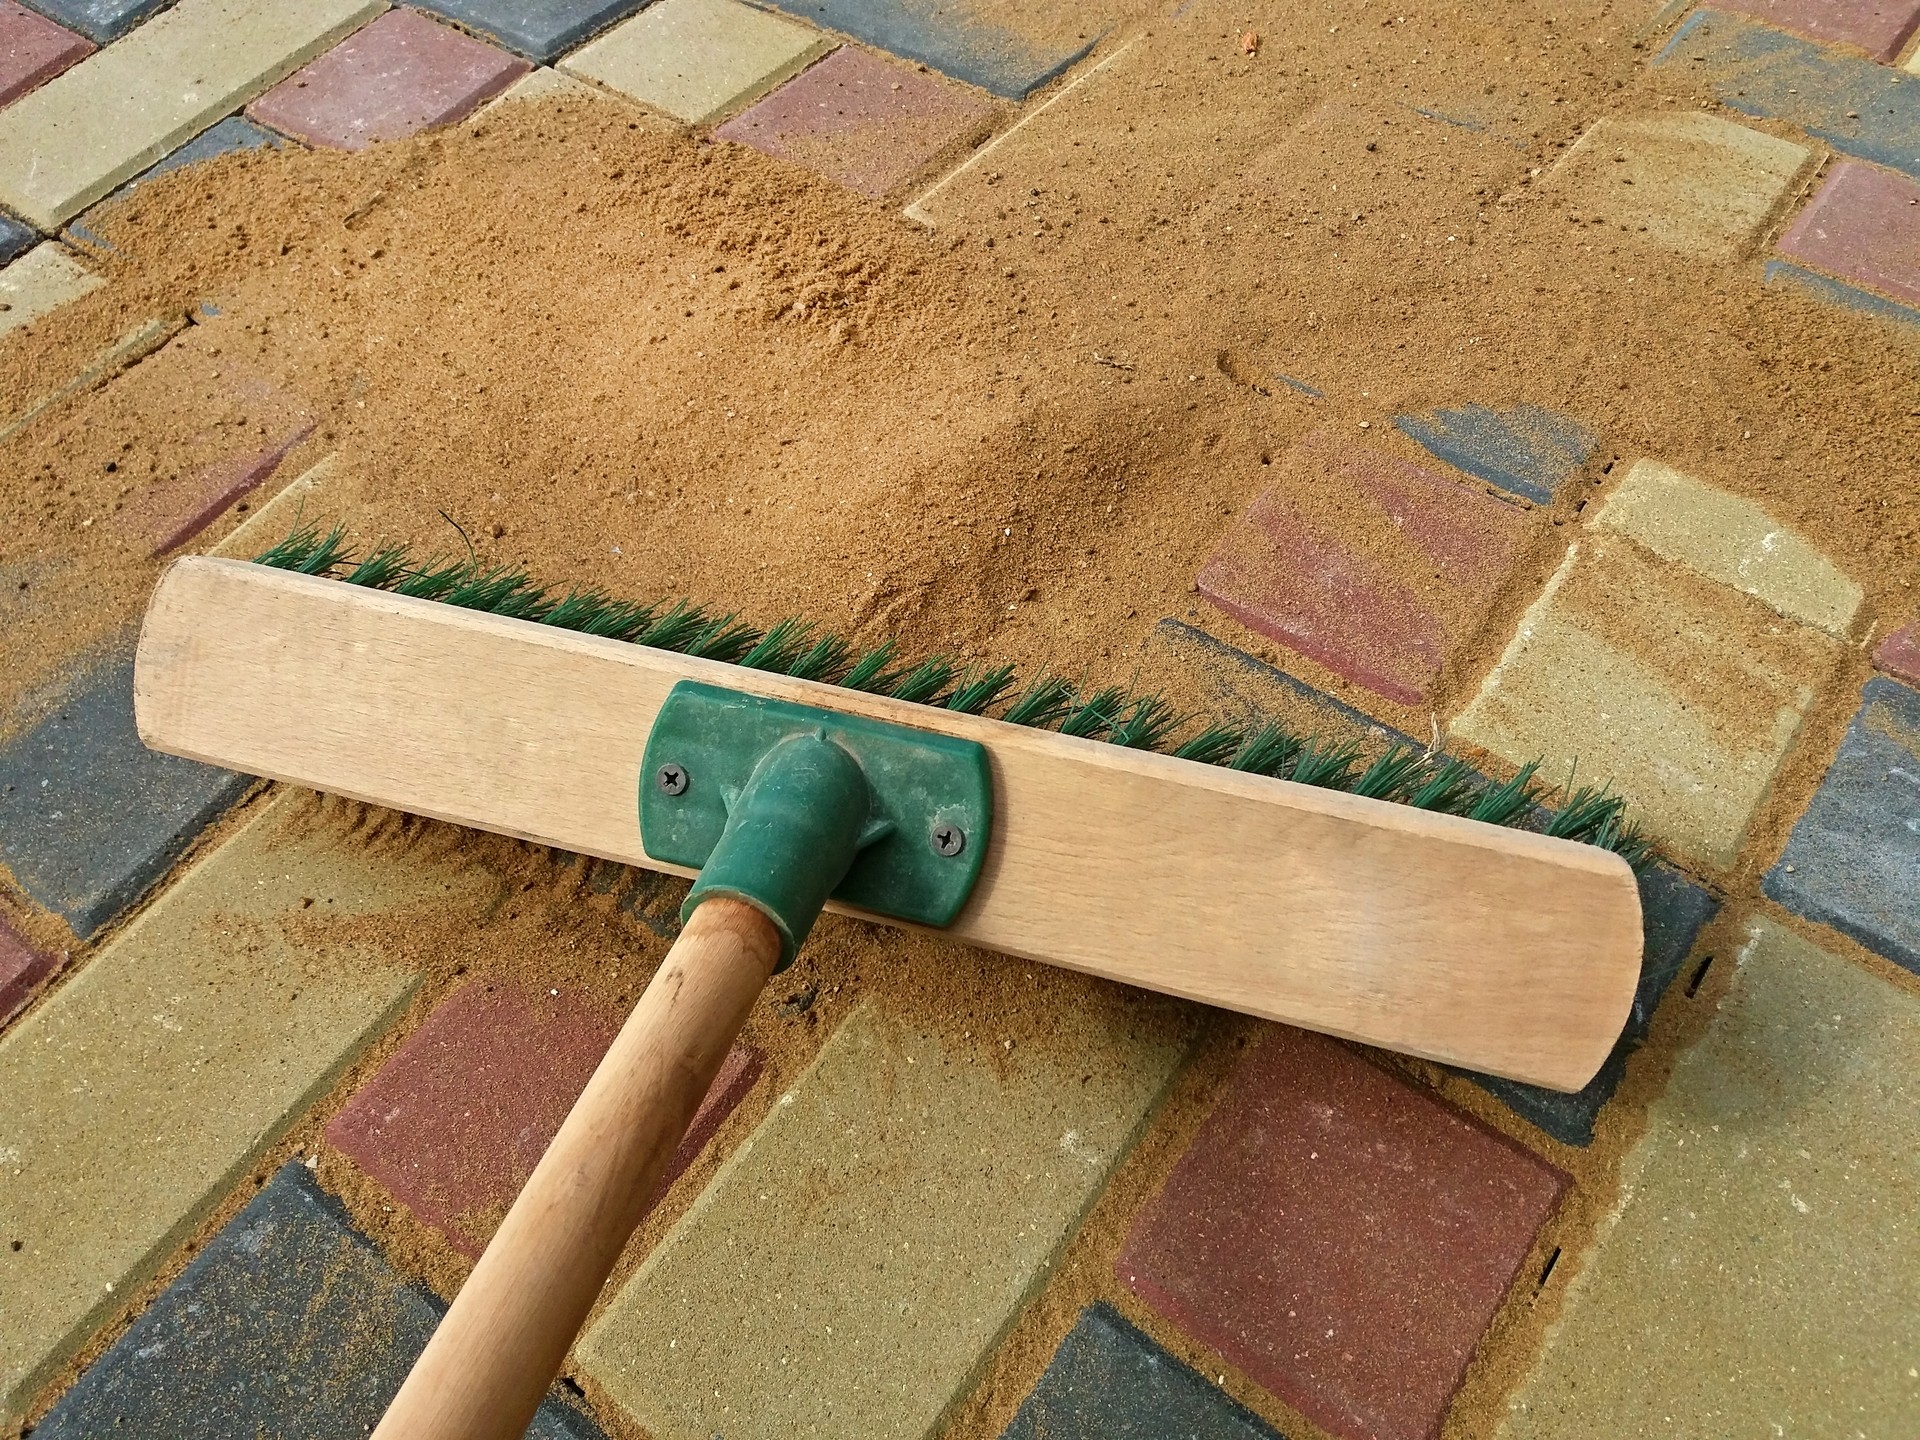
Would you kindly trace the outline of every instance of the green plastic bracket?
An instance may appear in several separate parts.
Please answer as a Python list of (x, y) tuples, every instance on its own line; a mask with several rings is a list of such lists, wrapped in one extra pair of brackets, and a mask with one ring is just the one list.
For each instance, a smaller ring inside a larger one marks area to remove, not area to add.
[(991, 790), (986, 752), (978, 743), (814, 707), (757, 697), (697, 682), (680, 681), (662, 705), (648, 739), (638, 789), (642, 841), (649, 856), (702, 871), (681, 912), (685, 918), (703, 898), (718, 893), (747, 901), (766, 913), (782, 932), (785, 969), (828, 898), (883, 916), (939, 927), (952, 921), (974, 887), (984, 856), (991, 819)]

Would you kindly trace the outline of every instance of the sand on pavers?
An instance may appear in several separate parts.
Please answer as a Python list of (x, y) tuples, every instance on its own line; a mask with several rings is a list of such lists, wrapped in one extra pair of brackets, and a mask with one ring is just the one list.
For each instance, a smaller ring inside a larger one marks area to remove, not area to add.
[(1655, 839), (1683, 859), (1721, 869), (1730, 868), (1816, 693), (1841, 663), (1841, 646), (1820, 632), (1786, 622), (1746, 596), (1658, 565), (1629, 542), (1597, 534), (1573, 548), (1541, 597), (1522, 617), (1508, 648), (1450, 728), (1452, 735), (1516, 764), (1538, 757), (1555, 783), (1584, 775), (1614, 785)]
[(1643, 458), (1611, 489), (1589, 523), (1619, 531), (1655, 553), (1755, 597), (1784, 616), (1848, 639), (1864, 597), (1861, 586), (1843, 573), (1802, 536), (1751, 503), (1657, 461)]
[(851, 1015), (600, 1317), (578, 1347), (584, 1371), (658, 1440), (799, 1435), (929, 1436), (1032, 1292), (1163, 1090), (1184, 1052), (1190, 1024), (1179, 1005), (1132, 1005), (1106, 988), (1061, 1021), (1048, 1043), (978, 1056), (948, 1027), (926, 1028), (867, 1005)]
[(1735, 976), (1704, 1036), (1683, 1054), (1623, 1172), (1623, 1206), (1574, 1286), (1537, 1370), (1518, 1390), (1501, 1433), (1506, 1440), (1666, 1437), (1910, 1435), (1920, 1431), (1920, 1387), (1912, 1370), (1920, 1347), (1920, 1230), (1912, 1221), (1920, 1164), (1920, 998), (1758, 916), (1748, 922)]
[(18, 1416), (34, 1391), (221, 1198), (258, 1153), (399, 1012), (415, 980), (412, 964), (343, 933), (355, 920), (464, 894), (473, 901), (493, 883), (454, 862), (397, 864), (393, 848), (342, 843), (350, 833), (301, 792), (288, 792), (203, 861), (0, 1042), (0, 1235), (0, 1291), (0, 1421)]

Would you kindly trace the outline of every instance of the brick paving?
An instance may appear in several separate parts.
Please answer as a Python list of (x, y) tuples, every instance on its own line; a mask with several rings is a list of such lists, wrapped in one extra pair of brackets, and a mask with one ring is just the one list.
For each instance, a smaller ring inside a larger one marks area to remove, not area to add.
[[(1523, 542), (1530, 522), (1524, 511), (1441, 474), (1406, 463), (1375, 447), (1343, 444), (1322, 436), (1309, 441), (1291, 459), (1321, 496), (1338, 496), (1351, 526), (1344, 533), (1318, 521), (1293, 490), (1276, 487), (1259, 497), (1198, 575), (1198, 591), (1226, 614), (1354, 682), (1404, 705), (1422, 704), (1441, 670), (1483, 616), (1494, 590)], [(1459, 598), (1445, 614), (1407, 585), (1390, 552), (1402, 546)]]
[[(420, 1222), (444, 1234), (456, 1248), (476, 1259), (618, 1031), (623, 1015), (576, 993), (548, 994), (470, 983), (444, 1002), (327, 1126), (327, 1139), (382, 1183)], [(661, 1181), (663, 1193), (683, 1172), (759, 1077), (761, 1058), (750, 1048), (738, 1047), (729, 1055)]]
[(1435, 1432), (1484, 1332), (1567, 1181), (1562, 1173), (1426, 1094), (1411, 1089), (1331, 1039), (1277, 1029), (1242, 1061), (1218, 1106), (1136, 1223), (1115, 1266), (1121, 1279), (1149, 1305), (1215, 1349), (1329, 1432), (1356, 1440), (1422, 1440)]
[(1913, 1378), (1914, 1290), (1920, 1283), (1920, 1232), (1905, 1221), (1920, 1174), (1920, 1131), (1911, 1090), (1920, 1056), (1920, 1000), (1767, 920), (1754, 919), (1731, 963), (1738, 973), (1701, 1039), (1682, 1055), (1666, 1092), (1652, 1107), (1648, 1132), (1626, 1159), (1622, 1211), (1606, 1225), (1548, 1341), (1541, 1369), (1520, 1387), (1501, 1435), (1507, 1440), (1664, 1434), (1904, 1434), (1920, 1415)]
[[(297, 1161), (282, 1167), (121, 1338), (78, 1381), (33, 1433), (45, 1440), (88, 1440), (114, 1432), (136, 1433), (148, 1440), (194, 1440), (211, 1434), (322, 1438), (364, 1434), (375, 1424), (443, 1310), (424, 1288), (404, 1282)], [(598, 1427), (564, 1400), (548, 1399), (527, 1431), (530, 1440), (600, 1440)]]
[[(1672, 453), (1594, 396), (1477, 370), (1463, 347), (1461, 381), (1292, 454), (1234, 497), (1190, 604), (1150, 627), (1140, 673), (1245, 724), (1275, 717), (1380, 750), (1452, 736), (1492, 775), (1531, 759), (1619, 786), (1665, 851), (1640, 879), (1647, 958), (1620, 1044), (1581, 1093), (1374, 1063), (1346, 1045), (1263, 1025), (1199, 1032), (1215, 1078), (1182, 1092), (1193, 1017), (1096, 995), (1002, 1053), (859, 1006), (768, 1096), (758, 1049), (733, 1052), (666, 1178), (680, 1210), (577, 1348), (532, 1435), (943, 1434), (956, 1415), (969, 1434), (1399, 1440), (1494, 1424), (1504, 1437), (1913, 1430), (1910, 1191), (1916, 1003), (1892, 967), (1920, 971), (1910, 880), (1920, 864), (1920, 623), (1911, 604), (1886, 610), (1812, 537), (1735, 492), (1762, 449)], [(1136, 34), (1123, 8), (723, 0), (319, 0), (0, 0), (0, 346), (32, 346), (46, 317), (112, 300), (121, 262), (167, 237), (140, 224), (139, 186), (169, 170), (265, 145), (355, 147), (556, 94), (596, 96), (642, 125), (749, 144), (893, 205), (954, 244), (1040, 233), (1107, 259), (1180, 204), (1196, 246), (1249, 219), (1249, 197), (1301, 197), (1391, 159), (1394, 119), (1447, 135), (1451, 188), (1487, 210), (1531, 161), (1540, 210), (1621, 259), (1764, 285), (1759, 303), (1906, 343), (1920, 332), (1920, 65), (1915, 0), (1746, 0), (1661, 10), (1640, 38), (1661, 102), (1418, 92), (1386, 112), (1335, 98), (1277, 121), (1253, 104), (1206, 115), (1204, 174), (1167, 166), (1165, 98), (1195, 24), (1186, 7)], [(126, 612), (85, 617), (92, 639), (0, 731), (0, 1295), (0, 1426), (50, 1401), (33, 1434), (362, 1433), (426, 1337), (440, 1304), (299, 1165), (256, 1168), (292, 1127), (396, 1203), (389, 1232), (477, 1253), (621, 1018), (589, 990), (473, 980), (402, 1022), (418, 967), (405, 947), (368, 942), (429, 898), (486, 914), (498, 884), (435, 853), (367, 847), (291, 793), (221, 823), (251, 780), (145, 752), (131, 729)], [(118, 319), (84, 367), (0, 400), (0, 445), (37, 417), (161, 373), (193, 379), (209, 425), (129, 494), (106, 528), (131, 563), (193, 547), (249, 555), (338, 489), (336, 457), (310, 462), (328, 417), (207, 355), (206, 310)], [(1254, 334), (1201, 357), (1305, 435), (1354, 402), (1353, 382)], [(600, 867), (586, 888), (661, 942), (676, 935), (684, 882)], [(186, 1267), (70, 1387), (57, 1377), (150, 1275)], [(20, 613), (70, 558), (1, 553), (0, 627)], [(1532, 1328), (1533, 1292), (1576, 1272), (1547, 1328)], [(1126, 1211), (1075, 1239), (1121, 1172)], [(1239, 36), (1220, 33), (1207, 63), (1252, 69)], [(402, 1023), (382, 1063), (341, 1089), (347, 1068)], [(1317, 524), (1311, 502), (1332, 496), (1367, 526)], [(1143, 212), (1115, 177), (1159, 166)], [(1295, 35), (1254, 37), (1282, 65)]]
[(0, 107), (5, 106), (76, 63), (97, 48), (88, 39), (11, 0), (0, 0)]
[[(43, 230), (58, 226), (384, 9), (384, 0), (181, 0), (149, 23), (0, 111), (0, 204)], [(184, 70), (193, 70), (198, 83), (184, 89), (176, 79)]]
[[(1659, 568), (1631, 545), (1597, 535), (1576, 545), (1539, 600), (1523, 616), (1511, 643), (1452, 727), (1452, 734), (1516, 765), (1544, 756), (1548, 773), (1564, 778), (1574, 766), (1609, 778), (1659, 839), (1681, 859), (1721, 870), (1731, 866), (1814, 697), (1814, 686), (1840, 663), (1840, 646), (1821, 632), (1780, 622), (1756, 602), (1740, 608), (1701, 588), (1712, 584)], [(1609, 636), (1613, 616), (1639, 617), (1654, 632), (1640, 649)], [(1595, 728), (1595, 715), (1608, 716), (1609, 728)]]
[(707, 124), (759, 97), (831, 49), (833, 41), (821, 32), (734, 0), (661, 0), (566, 59), (564, 69), (649, 105), (684, 124)]
[(968, 1057), (953, 1037), (915, 1032), (866, 1006), (844, 1021), (819, 1056), (584, 1336), (578, 1350), (584, 1372), (657, 1440), (706, 1440), (717, 1431), (742, 1440), (806, 1433), (925, 1435), (958, 1400), (1008, 1324), (1043, 1281), (1052, 1260), (1166, 1085), (1185, 1050), (1180, 1026), (1096, 1008), (1060, 1020), (1048, 1044), (1010, 1046), (1004, 1062)]
[(716, 131), (716, 137), (750, 145), (771, 155), (808, 166), (865, 195), (880, 199), (920, 173), (935, 159), (983, 133), (996, 110), (987, 98), (943, 79), (853, 47), (843, 47)]
[(1780, 859), (1764, 878), (1765, 893), (1794, 911), (1835, 928), (1920, 974), (1920, 907), (1914, 904), (1913, 876), (1920, 872), (1920, 691), (1877, 677), (1861, 693), (1860, 706), (1811, 804), (1797, 822)]
[(1858, 162), (1837, 162), (1813, 199), (1779, 240), (1778, 251), (1788, 258), (1860, 284), (1908, 304), (1920, 304), (1920, 183), (1901, 174)]
[(1632, 119), (1604, 118), (1583, 135), (1542, 183), (1558, 202), (1621, 234), (1629, 243), (1643, 243), (1676, 253), (1732, 259), (1757, 237), (1813, 154), (1810, 148), (1697, 110)]

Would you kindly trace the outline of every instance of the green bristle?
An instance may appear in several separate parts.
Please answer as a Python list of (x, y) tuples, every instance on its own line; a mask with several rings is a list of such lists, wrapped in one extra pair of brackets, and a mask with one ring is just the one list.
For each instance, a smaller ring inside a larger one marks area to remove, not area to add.
[(1540, 765), (1536, 760), (1524, 766), (1510, 780), (1497, 785), (1491, 785), (1481, 792), (1474, 804), (1466, 813), (1468, 818), (1503, 826), (1512, 824), (1530, 812), (1538, 802), (1537, 788), (1533, 781)]
[(827, 683), (834, 683), (845, 665), (852, 650), (848, 642), (836, 635), (829, 634), (822, 637), (795, 659), (786, 672), (790, 676)]
[(669, 610), (651, 621), (644, 632), (637, 636), (634, 643), (675, 652), (683, 651), (709, 629), (713, 619), (704, 609), (685, 601), (676, 601)]
[(893, 677), (887, 673), (887, 664), (897, 648), (892, 640), (887, 640), (877, 647), (863, 654), (848, 670), (838, 683), (842, 686), (853, 690), (870, 692), (892, 683)]
[(412, 568), (392, 587), (393, 593), (431, 600), (440, 600), (465, 582), (473, 570), (469, 561), (453, 560), (442, 561), (430, 557), (419, 566)]
[(921, 662), (899, 676), (882, 692), (898, 700), (934, 705), (958, 673), (956, 665), (944, 657), (937, 656)]
[(1179, 714), (1168, 701), (1158, 696), (1137, 697), (1113, 726), (1107, 737), (1109, 742), (1122, 747), (1156, 751), (1163, 748), (1169, 736), (1185, 722), (1185, 717)]
[(1333, 789), (1348, 789), (1352, 782), (1352, 770), (1362, 757), (1359, 746), (1352, 742), (1336, 742), (1329, 739), (1314, 739), (1303, 744), (1288, 777), (1298, 783)]
[(1273, 776), (1294, 760), (1304, 747), (1305, 741), (1276, 722), (1267, 722), (1258, 730), (1247, 736), (1232, 758), (1229, 768), (1250, 773)]
[(1175, 748), (1171, 753), (1174, 757), (1209, 765), (1225, 765), (1245, 740), (1245, 733), (1237, 727), (1210, 724), (1199, 733)]
[(1436, 768), (1431, 775), (1407, 794), (1405, 802), (1412, 807), (1444, 813), (1459, 814), (1471, 809), (1479, 797), (1475, 786), (1476, 774), (1466, 762), (1456, 758), (1447, 760)]
[(1583, 786), (1570, 794), (1563, 805), (1548, 821), (1542, 832), (1550, 836), (1585, 841), (1617, 824), (1624, 802), (1605, 786)]
[(340, 578), (353, 585), (382, 590), (390, 588), (406, 573), (407, 550), (403, 543), (387, 542), (377, 547), (373, 552)]
[(349, 559), (343, 524), (323, 533), (313, 523), (292, 531), (285, 539), (254, 558), (256, 563), (304, 574), (324, 576)]
[(1121, 686), (1108, 686), (1096, 691), (1073, 705), (1058, 726), (1060, 734), (1090, 738), (1100, 738), (1111, 730), (1127, 701), (1126, 691)]
[[(356, 563), (341, 525), (326, 531), (306, 523), (255, 558), (259, 564), (597, 635), (978, 715), (1001, 703), (1016, 679), (1014, 665), (963, 670), (945, 656), (894, 666), (898, 647), (890, 638), (850, 663), (851, 644), (792, 617), (763, 632), (730, 613), (718, 615), (687, 600), (645, 603), (613, 599), (599, 589), (573, 590), (557, 600), (518, 568), (431, 556), (415, 565), (406, 546), (385, 541)], [(1463, 760), (1435, 757), (1399, 744), (1355, 775), (1363, 756), (1357, 742), (1297, 735), (1270, 721), (1253, 730), (1211, 722), (1169, 752), (1179, 758), (1378, 798), (1500, 825), (1523, 826), (1542, 803), (1536, 760), (1502, 783), (1481, 785)], [(1001, 715), (1007, 722), (1149, 750), (1162, 750), (1185, 721), (1161, 695), (1133, 695), (1120, 685), (1084, 692), (1070, 680), (1044, 674), (1026, 684)], [(1656, 858), (1650, 842), (1626, 817), (1624, 801), (1604, 787), (1571, 788), (1570, 776), (1562, 807), (1545, 821), (1543, 833), (1613, 850), (1638, 871)]]
[(683, 654), (725, 662), (736, 662), (762, 638), (761, 631), (729, 614), (715, 619), (686, 645)]
[(960, 677), (960, 682), (945, 702), (945, 708), (962, 713), (979, 715), (983, 713), (1000, 699), (1013, 680), (1017, 668), (1011, 664), (1005, 664), (988, 669), (978, 676), (970, 678), (971, 670)]
[(1407, 793), (1420, 779), (1427, 762), (1423, 754), (1418, 749), (1395, 744), (1382, 756), (1373, 762), (1351, 787), (1353, 793), (1370, 798), (1397, 800)]
[(532, 620), (542, 618), (545, 592), (522, 571), (508, 565), (488, 569), (469, 568), (466, 574), (440, 598), (446, 603), (460, 607)]
[(741, 667), (785, 674), (804, 651), (816, 627), (790, 616), (774, 624), (755, 645), (739, 658)]
[(1001, 717), (1009, 723), (1034, 728), (1048, 728), (1066, 715), (1074, 699), (1075, 687), (1071, 682), (1059, 677), (1040, 676), (1029, 683)]

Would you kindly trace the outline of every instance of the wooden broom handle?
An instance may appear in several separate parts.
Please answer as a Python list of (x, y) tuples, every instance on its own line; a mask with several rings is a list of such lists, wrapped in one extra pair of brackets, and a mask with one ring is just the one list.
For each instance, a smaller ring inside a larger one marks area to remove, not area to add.
[(375, 1440), (520, 1440), (631, 1234), (651, 1205), (661, 1176), (780, 955), (780, 936), (764, 914), (740, 901), (717, 896), (699, 905), (534, 1171), (375, 1430)]

